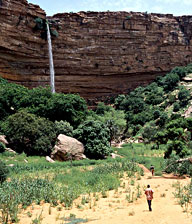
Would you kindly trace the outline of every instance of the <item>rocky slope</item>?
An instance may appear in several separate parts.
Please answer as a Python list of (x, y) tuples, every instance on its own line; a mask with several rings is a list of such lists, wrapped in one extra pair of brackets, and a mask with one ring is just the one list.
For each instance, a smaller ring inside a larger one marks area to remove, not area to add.
[[(77, 13), (71, 13), (57, 14), (52, 17), (48, 17), (53, 29), (57, 30), (59, 36), (52, 39), (54, 60), (56, 76), (56, 91), (67, 93), (78, 93), (82, 96), (90, 100), (94, 100), (103, 98), (117, 94), (125, 93), (139, 85), (146, 84), (154, 79), (156, 76), (164, 74), (174, 67), (181, 65), (186, 65), (192, 61), (192, 16), (175, 17), (171, 15), (152, 14), (127, 12), (81, 12)], [(1, 21), (0, 26), (1, 33), (0, 40), (0, 75), (7, 79), (24, 85), (28, 87), (32, 87), (49, 84), (49, 65), (47, 44), (46, 40), (42, 40), (40, 31), (34, 30), (35, 24), (34, 19), (38, 17), (45, 19), (46, 15), (44, 11), (37, 6), (30, 4), (25, 0), (0, 0), (0, 17)]]

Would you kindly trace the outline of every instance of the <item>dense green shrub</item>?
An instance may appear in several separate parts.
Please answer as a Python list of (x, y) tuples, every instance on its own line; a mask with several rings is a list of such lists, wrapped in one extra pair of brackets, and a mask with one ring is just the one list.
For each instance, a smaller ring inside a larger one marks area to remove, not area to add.
[(188, 161), (180, 163), (176, 163), (177, 160), (181, 158), (180, 157), (175, 155), (171, 155), (170, 158), (165, 160), (165, 165), (164, 163), (165, 171), (168, 173), (173, 173), (181, 175), (188, 174), (191, 176), (192, 176), (192, 167), (190, 161)]
[(28, 155), (48, 155), (51, 151), (53, 144), (55, 143), (56, 135), (54, 124), (48, 120), (47, 119), (38, 117), (32, 114), (28, 113), (24, 111), (20, 111), (8, 117), (2, 126), (3, 126), (4, 133), (6, 134), (8, 141), (10, 145), (15, 151), (19, 153), (24, 152)]
[(0, 153), (4, 152), (6, 147), (5, 146), (1, 141), (0, 143)]
[(6, 81), (1, 80), (0, 85), (0, 120), (2, 120), (8, 116), (15, 113), (18, 109), (20, 106), (20, 102), (23, 97), (28, 94), (28, 89), (22, 86), (15, 84), (11, 83), (7, 83)]
[(166, 91), (170, 91), (174, 89), (177, 85), (179, 81), (179, 76), (177, 74), (173, 73), (168, 73), (164, 78), (163, 83), (164, 81), (164, 88)]
[(56, 30), (50, 29), (50, 32), (52, 36), (57, 37), (59, 36), (58, 32)]
[(48, 104), (49, 102), (52, 98), (52, 94), (50, 88), (36, 87), (38, 88), (34, 88), (28, 91), (28, 93), (24, 95), (20, 101), (19, 109), (23, 108), (27, 108), (28, 113), (32, 113), (42, 117), (48, 117), (49, 111)]
[(66, 121), (62, 121), (62, 120), (60, 121), (55, 121), (55, 125), (56, 133), (57, 135), (62, 134), (72, 137), (73, 135), (73, 128), (70, 124), (70, 123)]
[(96, 114), (100, 115), (104, 115), (105, 112), (108, 112), (112, 110), (113, 108), (109, 106), (104, 104), (103, 102), (99, 102), (98, 104), (95, 113), (96, 111)]
[(177, 74), (180, 78), (180, 79), (186, 76), (187, 72), (187, 71), (186, 67), (175, 67), (175, 68), (171, 70), (171, 73)]
[(59, 120), (65, 120), (70, 123), (73, 127), (77, 127), (81, 122), (81, 121), (85, 119), (87, 112), (87, 108), (86, 101), (78, 95), (71, 94), (67, 94), (58, 93), (52, 94), (50, 88), (46, 88), (40, 87), (29, 90), (21, 85), (7, 83), (4, 79), (0, 79), (0, 120), (4, 119), (10, 115), (15, 113), (21, 109), (26, 109), (30, 113), (43, 117), (47, 118), (52, 121)]
[(95, 112), (97, 113), (89, 113), (89, 116), (87, 116), (87, 120), (91, 120), (100, 121), (109, 129), (110, 138), (110, 142), (114, 140), (115, 141), (119, 141), (121, 136), (123, 133), (126, 127), (126, 123), (125, 116), (124, 112), (121, 110), (115, 110), (114, 108), (107, 106), (101, 104), (101, 105), (100, 109)]
[(67, 94), (55, 93), (49, 101), (47, 105), (47, 112), (46, 117), (52, 121), (58, 120), (56, 121), (64, 120), (70, 123), (73, 127), (77, 127), (85, 118), (87, 113), (87, 108), (86, 101), (78, 95), (71, 94)]
[(147, 143), (148, 143), (154, 140), (154, 138), (157, 132), (157, 128), (154, 122), (151, 122), (143, 128), (142, 136), (146, 144)]
[(34, 28), (36, 30), (45, 30), (46, 29), (46, 25), (45, 20), (42, 19), (38, 17), (34, 19), (35, 24), (36, 24)]
[(9, 171), (5, 164), (6, 163), (3, 163), (0, 159), (0, 184), (4, 182), (6, 179), (8, 175)]
[(173, 104), (176, 100), (176, 96), (171, 94), (168, 96), (169, 102), (171, 104)]
[(180, 104), (177, 102), (176, 101), (173, 105), (173, 110), (174, 112), (178, 112), (180, 109)]
[(189, 101), (191, 96), (190, 95), (190, 91), (186, 89), (186, 88), (182, 86), (180, 89), (179, 93), (178, 94), (178, 98), (180, 101), (180, 105), (182, 106), (186, 106), (188, 102)]
[(160, 117), (161, 113), (161, 111), (159, 110), (155, 110), (153, 113), (154, 119), (156, 119)]
[(109, 129), (105, 127), (105, 126), (102, 122), (98, 121), (89, 120), (84, 122), (80, 125), (78, 127), (74, 132), (74, 137), (84, 144), (85, 150), (85, 154), (88, 158), (101, 159), (105, 158), (111, 152), (110, 148), (109, 143), (110, 138)]
[(163, 127), (165, 124), (168, 118), (168, 116), (166, 112), (165, 112), (163, 113), (162, 113), (157, 121), (157, 125), (160, 125), (158, 126)]

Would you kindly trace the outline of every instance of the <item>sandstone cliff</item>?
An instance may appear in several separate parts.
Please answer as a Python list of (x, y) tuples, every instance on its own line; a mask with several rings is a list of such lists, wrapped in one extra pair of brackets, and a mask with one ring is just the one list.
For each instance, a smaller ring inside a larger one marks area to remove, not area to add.
[[(52, 17), (48, 17), (52, 28), (57, 30), (59, 37), (52, 39), (55, 70), (56, 76), (56, 91), (67, 93), (78, 93), (82, 96), (90, 100), (103, 98), (121, 93), (125, 93), (139, 85), (143, 85), (153, 80), (156, 76), (164, 74), (174, 67), (192, 62), (192, 16), (175, 17), (171, 15), (152, 14), (127, 12), (80, 12), (78, 13), (71, 13), (57, 14)], [(1, 32), (0, 41), (0, 75), (7, 79), (24, 85), (31, 88), (36, 86), (49, 84), (49, 72), (47, 42), (41, 38), (40, 31), (34, 30), (35, 24), (34, 19), (38, 17), (45, 19), (46, 15), (44, 11), (37, 6), (30, 4), (25, 0), (0, 0), (0, 28)]]

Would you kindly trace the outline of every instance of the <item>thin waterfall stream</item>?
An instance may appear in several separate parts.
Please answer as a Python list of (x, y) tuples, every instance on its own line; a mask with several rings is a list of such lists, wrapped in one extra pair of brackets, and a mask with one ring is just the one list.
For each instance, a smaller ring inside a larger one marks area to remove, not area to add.
[(50, 78), (51, 92), (54, 93), (55, 93), (55, 76), (54, 67), (53, 58), (52, 47), (51, 36), (48, 21), (47, 23), (47, 34), (48, 44), (49, 56), (49, 60), (50, 74)]

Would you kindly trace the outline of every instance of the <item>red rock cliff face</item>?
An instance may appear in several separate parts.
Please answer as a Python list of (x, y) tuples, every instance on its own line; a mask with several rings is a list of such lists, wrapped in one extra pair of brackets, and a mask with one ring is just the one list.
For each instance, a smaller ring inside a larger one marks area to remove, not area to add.
[[(82, 12), (78, 13), (70, 13), (59, 14), (48, 18), (53, 28), (57, 30), (59, 37), (52, 39), (56, 81), (56, 91), (67, 93), (78, 93), (82, 96), (90, 100), (103, 98), (121, 93), (125, 93), (139, 85), (143, 85), (152, 81), (156, 76), (164, 74), (176, 66), (189, 64), (192, 60), (192, 16), (175, 17), (171, 15), (137, 13), (119, 12)], [(2, 22), (0, 24), (1, 33), (0, 40), (0, 72), (1, 76), (15, 82), (23, 84), (28, 87), (33, 87), (41, 85), (45, 85), (49, 83), (49, 72), (47, 42), (40, 37), (40, 32), (33, 29), (35, 25), (34, 20), (35, 17), (45, 18), (45, 12), (38, 7), (28, 3), (24, 0), (16, 1), (1, 0), (2, 4), (0, 7), (0, 18)]]

